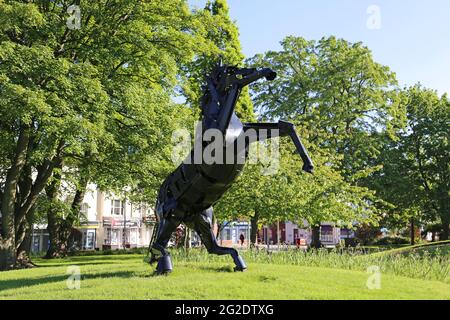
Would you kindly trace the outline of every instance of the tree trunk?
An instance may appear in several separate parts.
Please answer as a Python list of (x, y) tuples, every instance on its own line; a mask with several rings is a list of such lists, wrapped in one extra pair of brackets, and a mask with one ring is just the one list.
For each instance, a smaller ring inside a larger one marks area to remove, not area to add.
[(450, 223), (448, 222), (444, 222), (442, 225), (443, 230), (442, 233), (440, 240), (440, 241), (444, 241), (449, 240), (449, 233)]
[[(45, 257), (47, 259), (63, 257), (67, 255), (69, 247), (69, 239), (75, 223), (77, 220), (85, 194), (88, 182), (84, 175), (80, 172), (80, 179), (69, 212), (64, 219), (62, 214), (59, 210), (58, 206), (51, 206), (47, 213), (48, 223), (47, 229), (49, 233), (49, 238), (50, 244)], [(54, 175), (53, 180), (46, 188), (47, 199), (52, 203), (57, 203), (58, 199), (58, 193), (61, 182), (61, 176), (57, 170)], [(62, 163), (60, 163), (56, 166), (60, 169), (62, 168)]]
[(74, 213), (70, 213), (65, 219), (61, 217), (61, 213), (57, 212), (50, 212), (54, 210), (49, 210), (48, 217), (48, 224), (47, 229), (49, 233), (49, 239), (50, 243), (49, 247), (45, 256), (46, 259), (58, 258), (67, 256), (69, 248), (69, 241), (74, 225), (75, 219), (69, 216)]
[(185, 231), (184, 247), (186, 251), (187, 250), (191, 249), (191, 230), (190, 228), (186, 226)]
[(19, 245), (18, 244), (17, 253), (17, 258), (16, 267), (23, 268), (29, 268), (37, 266), (31, 261), (30, 254), (31, 245), (32, 237), (32, 230), (31, 226), (28, 225), (25, 227), (23, 239)]
[(318, 249), (322, 247), (322, 244), (320, 240), (320, 226), (313, 226), (312, 229), (312, 238), (311, 247), (314, 248)]
[[(62, 215), (58, 208), (56, 204), (58, 200), (58, 192), (61, 182), (61, 175), (60, 171), (55, 171), (51, 181), (45, 189), (47, 200), (50, 204), (50, 207), (47, 212), (47, 230), (49, 234), (49, 247), (45, 256), (46, 259), (55, 258), (59, 257), (61, 253), (61, 246), (59, 234), (59, 228), (61, 223), (59, 222), (58, 216)], [(60, 170), (62, 169), (62, 162), (57, 164), (56, 168)]]
[(258, 211), (255, 211), (254, 215), (251, 218), (251, 232), (250, 236), (251, 248), (253, 248), (256, 246), (257, 242), (258, 227), (259, 217), (260, 216)]
[(18, 267), (25, 267), (32, 266), (31, 260), (29, 256), (30, 251), (32, 223), (28, 220), (24, 219), (20, 224), (16, 226), (16, 232), (15, 237), (16, 241), (15, 245), (16, 249), (17, 263), (16, 263)]
[(217, 240), (220, 240), (220, 242), (222, 241), (221, 236), (222, 225), (221, 223), (217, 223), (217, 228), (216, 233), (215, 235)]
[(48, 221), (47, 230), (49, 234), (49, 247), (45, 256), (46, 260), (47, 259), (62, 257), (65, 255), (64, 249), (65, 249), (63, 244), (61, 240), (59, 226), (60, 223), (57, 222), (57, 213), (49, 211), (54, 211), (49, 209), (48, 216)]
[(22, 125), (18, 136), (16, 149), (14, 157), (11, 162), (11, 167), (7, 170), (6, 177), (3, 184), (3, 190), (0, 190), (1, 199), (0, 200), (1, 221), (0, 238), (0, 271), (6, 270), (18, 267), (23, 267), (22, 263), (25, 261), (30, 261), (26, 250), (20, 250), (20, 257), (17, 252), (26, 237), (29, 222), (33, 215), (33, 210), (39, 195), (44, 188), (64, 147), (64, 141), (60, 141), (56, 150), (56, 154), (53, 158), (44, 160), (44, 163), (35, 167), (37, 173), (33, 183), (30, 175), (31, 171), (31, 166), (24, 170), (27, 165), (27, 159), (33, 144), (33, 140), (30, 134), (30, 127)]
[(448, 192), (449, 191), (445, 190), (441, 201), (440, 202), (440, 215), (442, 227), (442, 233), (440, 239), (440, 241), (444, 241), (449, 240), (450, 216), (450, 206), (449, 208), (450, 203), (448, 197)]
[(12, 240), (13, 239), (0, 239), (0, 271), (2, 271), (9, 270), (14, 268), (16, 263), (16, 257), (17, 259), (16, 253), (15, 246)]
[(221, 246), (223, 243), (222, 232), (229, 224), (229, 222), (225, 223), (217, 223), (217, 224), (216, 238), (219, 242)]
[(2, 214), (1, 218), (0, 243), (0, 271), (11, 269), (15, 266), (17, 255), (16, 251), (15, 228), (16, 223), (15, 218), (17, 198), (17, 189), (22, 171), (26, 163), (27, 152), (30, 139), (30, 135), (29, 128), (22, 126), (18, 137), (14, 160), (7, 172), (1, 199), (1, 206), (0, 210)]
[(411, 245), (415, 245), (415, 231), (414, 218), (411, 218), (410, 223), (410, 241)]

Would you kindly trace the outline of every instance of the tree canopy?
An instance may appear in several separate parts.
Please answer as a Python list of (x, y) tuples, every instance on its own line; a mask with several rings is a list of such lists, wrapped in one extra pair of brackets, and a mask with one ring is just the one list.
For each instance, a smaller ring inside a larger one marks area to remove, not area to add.
[(68, 25), (70, 1), (0, 1), (0, 109), (1, 115), (0, 126), (1, 160), (0, 167), (2, 228), (0, 238), (0, 269), (11, 268), (21, 254), (21, 247), (34, 212), (33, 208), (57, 167), (68, 164), (90, 175), (85, 179), (113, 188), (141, 186), (154, 195), (158, 179), (171, 168), (168, 146), (170, 135), (186, 112), (178, 112), (169, 97), (176, 83), (179, 65), (193, 58), (198, 36), (193, 30), (195, 20), (184, 1), (124, 1), (108, 1), (80, 2), (80, 28), (72, 28)]
[(396, 218), (393, 222), (412, 219), (419, 223), (425, 224), (440, 220), (443, 239), (448, 239), (450, 216), (449, 154), (448, 134), (450, 130), (450, 102), (446, 94), (440, 98), (435, 91), (416, 86), (403, 90), (402, 95), (407, 111), (407, 125), (396, 133), (395, 139), (386, 139), (383, 152), (378, 161), (384, 168), (369, 178), (368, 184), (372, 184), (381, 196), (393, 205), (391, 213)]

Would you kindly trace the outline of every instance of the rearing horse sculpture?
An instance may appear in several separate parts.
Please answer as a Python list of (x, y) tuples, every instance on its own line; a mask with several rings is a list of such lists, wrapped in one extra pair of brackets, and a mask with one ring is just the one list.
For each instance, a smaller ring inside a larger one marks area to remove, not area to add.
[[(170, 237), (179, 225), (183, 223), (197, 232), (209, 253), (220, 255), (231, 255), (235, 264), (235, 271), (243, 271), (247, 268), (245, 262), (234, 248), (220, 247), (213, 232), (213, 211), (212, 207), (226, 192), (241, 172), (248, 154), (249, 146), (252, 141), (260, 141), (277, 136), (290, 136), (294, 143), (304, 163), (303, 170), (312, 174), (313, 168), (312, 161), (297, 135), (293, 124), (282, 121), (275, 123), (242, 123), (234, 112), (235, 107), (242, 88), (262, 78), (272, 81), (277, 77), (276, 73), (270, 69), (239, 68), (218, 65), (207, 78), (202, 99), (202, 134), (212, 129), (220, 132), (223, 137), (223, 146), (226, 156), (226, 160), (209, 163), (195, 161), (195, 146), (187, 160), (180, 165), (173, 173), (168, 176), (161, 186), (156, 203), (156, 214), (159, 222), (154, 230), (149, 250), (151, 254), (150, 264), (157, 262), (157, 274), (164, 274), (172, 271), (172, 263), (167, 248)], [(200, 152), (210, 145), (205, 142), (200, 142)]]

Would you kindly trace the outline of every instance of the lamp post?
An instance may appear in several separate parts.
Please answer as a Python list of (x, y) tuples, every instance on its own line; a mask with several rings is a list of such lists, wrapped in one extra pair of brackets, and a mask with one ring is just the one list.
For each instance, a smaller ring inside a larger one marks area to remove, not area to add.
[(246, 222), (248, 223), (247, 226), (247, 238), (246, 236), (247, 242), (247, 246), (246, 246), (248, 250), (250, 247), (250, 241), (251, 243), (250, 238), (251, 231), (250, 229), (251, 227), (251, 223), (250, 222)]
[(280, 223), (278, 219), (277, 224), (277, 239), (278, 251), (280, 251)]

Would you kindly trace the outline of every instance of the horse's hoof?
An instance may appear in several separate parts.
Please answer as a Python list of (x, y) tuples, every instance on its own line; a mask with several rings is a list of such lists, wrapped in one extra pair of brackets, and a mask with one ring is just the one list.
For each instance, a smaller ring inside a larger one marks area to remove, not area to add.
[(166, 255), (168, 256), (163, 256), (158, 259), (157, 270), (156, 268), (156, 273), (162, 275), (171, 273), (173, 268), (172, 266), (172, 262), (171, 261), (170, 256)]

